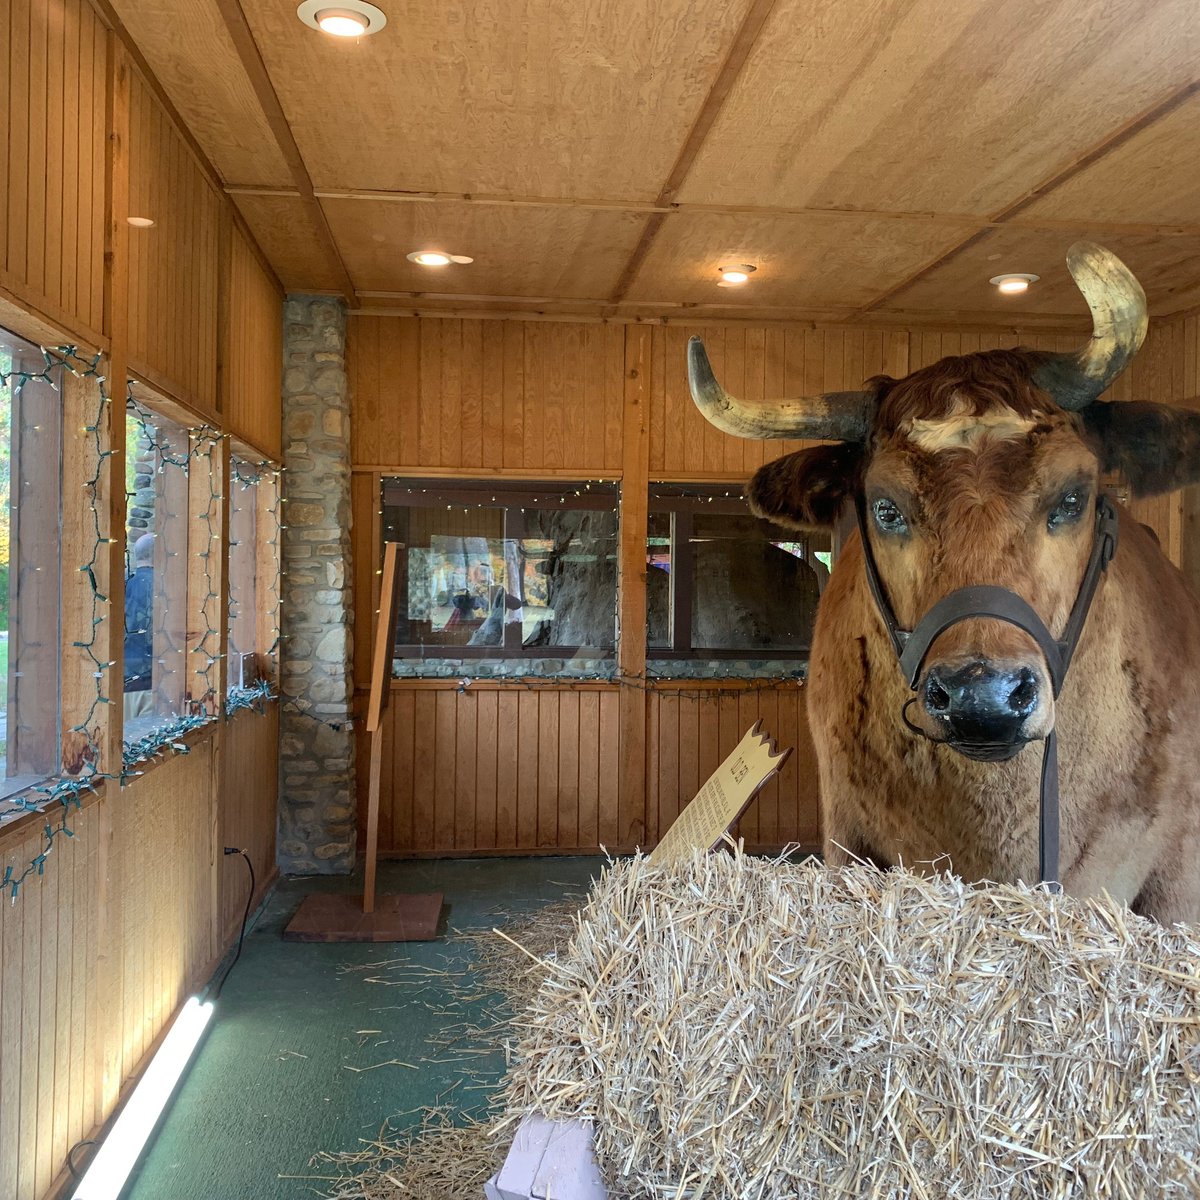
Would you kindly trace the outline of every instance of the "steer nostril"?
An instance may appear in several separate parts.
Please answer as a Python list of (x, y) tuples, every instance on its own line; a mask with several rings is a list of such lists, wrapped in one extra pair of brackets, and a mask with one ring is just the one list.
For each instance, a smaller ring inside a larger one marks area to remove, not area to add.
[(1037, 702), (1038, 690), (1036, 678), (1031, 670), (1024, 668), (1019, 674), (1020, 681), (1008, 696), (1008, 705), (1015, 712), (1029, 712)]
[(925, 689), (925, 702), (927, 710), (932, 714), (943, 714), (949, 711), (951, 701), (951, 697), (949, 693), (941, 684), (935, 676), (931, 674), (927, 681)]

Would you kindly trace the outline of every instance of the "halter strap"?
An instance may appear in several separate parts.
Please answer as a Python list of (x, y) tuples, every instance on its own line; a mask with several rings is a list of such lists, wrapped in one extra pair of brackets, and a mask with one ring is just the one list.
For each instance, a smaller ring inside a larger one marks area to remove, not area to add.
[[(1088, 563), (1061, 640), (1056, 640), (1034, 609), (1020, 595), (993, 585), (974, 585), (958, 589), (934, 604), (911, 631), (900, 628), (882, 582), (868, 533), (864, 495), (858, 494), (855, 505), (868, 585), (895, 651), (906, 683), (914, 693), (930, 646), (943, 632), (965, 619), (994, 618), (1021, 628), (1036, 642), (1046, 662), (1056, 700), (1059, 696), (1100, 580), (1116, 552), (1118, 536), (1118, 510), (1107, 495), (1102, 494), (1097, 498), (1094, 536)], [(1059, 798), (1056, 730), (1046, 735), (1041, 776), (1039, 815), (1039, 880), (1059, 891)]]

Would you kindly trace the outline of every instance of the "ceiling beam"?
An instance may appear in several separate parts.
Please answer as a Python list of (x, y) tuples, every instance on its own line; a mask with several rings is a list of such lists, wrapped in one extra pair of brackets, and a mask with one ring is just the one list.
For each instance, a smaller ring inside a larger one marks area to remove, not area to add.
[[(650, 324), (666, 326), (721, 325), (751, 325), (757, 328), (817, 329), (863, 329), (865, 324), (852, 322), (848, 309), (845, 314), (830, 309), (758, 310), (746, 312), (686, 309), (660, 313), (645, 310), (646, 304), (627, 302), (615, 308), (605, 299), (590, 308), (569, 312), (561, 311), (556, 300), (552, 306), (523, 308), (510, 302), (496, 309), (467, 304), (438, 308), (420, 304), (361, 304), (349, 311), (356, 316), (576, 322), (581, 323)], [(1048, 315), (1025, 315), (1020, 322), (1000, 320), (994, 312), (955, 311), (939, 312), (911, 312), (885, 311), (876, 315), (865, 327), (884, 329), (976, 330), (1017, 335), (1032, 332), (1061, 333), (1076, 336), (1084, 335), (1090, 326), (1088, 320)]]
[(239, 0), (215, 0), (245, 71), (281, 152), (291, 172), (296, 191), (303, 202), (317, 233), (317, 237), (333, 271), (340, 291), (349, 305), (354, 305), (355, 289), (336, 243), (293, 134)]
[[(768, 206), (691, 202), (662, 205), (649, 201), (447, 192), (317, 188), (313, 192), (318, 199), (398, 203), (456, 204), (483, 207), (519, 207), (620, 212), (641, 215), (712, 215), (757, 218), (791, 217), (835, 220), (858, 219), (955, 226), (981, 230), (1005, 227), (1041, 232), (1078, 232), (1082, 230), (1126, 236), (1200, 237), (1200, 224), (1178, 223), (1120, 222), (1082, 218), (1026, 218), (1019, 215), (997, 219), (986, 214), (872, 209), (829, 206)], [(227, 184), (223, 190), (230, 196), (257, 196), (297, 199), (301, 195), (296, 189), (254, 185)]]
[[(1195, 81), (1172, 92), (1155, 105), (1110, 133), (1089, 150), (1064, 166), (1030, 190), (990, 216), (989, 227), (977, 231), (885, 291), (856, 312), (856, 320), (874, 312), (892, 298), (931, 274), (988, 236), (994, 228), (1007, 225), (1017, 226), (1020, 213), (1111, 153), (1154, 124), (1172, 113), (1200, 91), (1200, 81)], [(1087, 223), (1089, 228), (1100, 230), (1096, 224)]]
[[(705, 139), (716, 121), (767, 21), (775, 8), (776, 0), (753, 0), (735, 35), (729, 51), (699, 111), (656, 200), (656, 207), (664, 208), (672, 204), (701, 150)], [(647, 218), (642, 235), (619, 277), (611, 298), (613, 305), (621, 302), (639, 271), (662, 225), (665, 213), (655, 212)]]

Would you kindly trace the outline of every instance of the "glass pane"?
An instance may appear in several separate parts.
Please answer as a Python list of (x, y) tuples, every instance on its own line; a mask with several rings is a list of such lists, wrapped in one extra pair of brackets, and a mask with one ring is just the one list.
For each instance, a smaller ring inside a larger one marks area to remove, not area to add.
[(594, 660), (612, 657), (616, 625), (617, 520), (615, 494), (597, 485), (502, 485), (456, 482), (452, 487), (418, 486), (421, 481), (387, 481), (383, 513), (384, 539), (402, 544), (394, 668), (401, 674), (576, 674), (602, 672)]
[[(60, 759), (59, 720), (60, 657), (61, 434), (61, 366), (48, 370), (42, 351), (0, 330), (0, 481), (0, 679), (0, 760), (5, 791), (12, 791), (58, 772)], [(36, 377), (23, 379), (21, 371)]]
[(128, 504), (125, 596), (124, 683), (125, 741), (134, 741), (184, 711), (186, 688), (186, 646), (188, 550), (188, 431), (170, 420), (140, 406), (130, 406), (126, 423)]
[(258, 480), (256, 467), (233, 458), (230, 503), (228, 674), (227, 683), (229, 688), (249, 686), (259, 677), (256, 659), (257, 605), (256, 601)]
[(805, 558), (803, 542), (785, 541), (778, 531), (752, 516), (695, 513), (689, 543), (692, 552), (693, 582), (691, 616), (693, 649), (766, 650), (800, 650), (809, 646), (820, 592), (816, 571)]
[(647, 635), (649, 648), (669, 648), (672, 643), (672, 515), (665, 512), (650, 512), (648, 524), (647, 555)]
[(525, 510), (526, 537), (520, 541), (527, 607), (523, 627), (523, 645), (556, 645), (609, 651), (616, 645), (617, 513), (606, 511), (567, 510), (563, 511)]

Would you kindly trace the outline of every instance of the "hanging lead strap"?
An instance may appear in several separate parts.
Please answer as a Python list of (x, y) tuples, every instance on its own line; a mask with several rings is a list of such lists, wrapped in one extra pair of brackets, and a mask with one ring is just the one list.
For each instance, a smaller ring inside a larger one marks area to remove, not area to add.
[[(868, 535), (864, 497), (858, 496), (856, 507), (868, 584), (898, 658), (905, 681), (915, 693), (924, 662), (933, 641), (952, 626), (966, 619), (986, 618), (997, 619), (1019, 627), (1036, 642), (1045, 659), (1056, 700), (1059, 695), (1101, 576), (1114, 556), (1117, 547), (1118, 519), (1116, 507), (1105, 494), (1097, 499), (1095, 532), (1090, 557), (1061, 641), (1054, 638), (1038, 614), (1024, 599), (1007, 589), (988, 585), (976, 585), (958, 589), (937, 602), (909, 632), (899, 627), (882, 582)], [(1060, 834), (1057, 735), (1053, 728), (1045, 739), (1039, 797), (1039, 880), (1055, 891), (1062, 891), (1059, 879)], [(924, 732), (906, 721), (916, 732)]]
[(1039, 853), (1039, 879), (1055, 893), (1063, 891), (1059, 877), (1060, 859), (1060, 818), (1056, 729), (1052, 729), (1045, 740), (1040, 788)]

